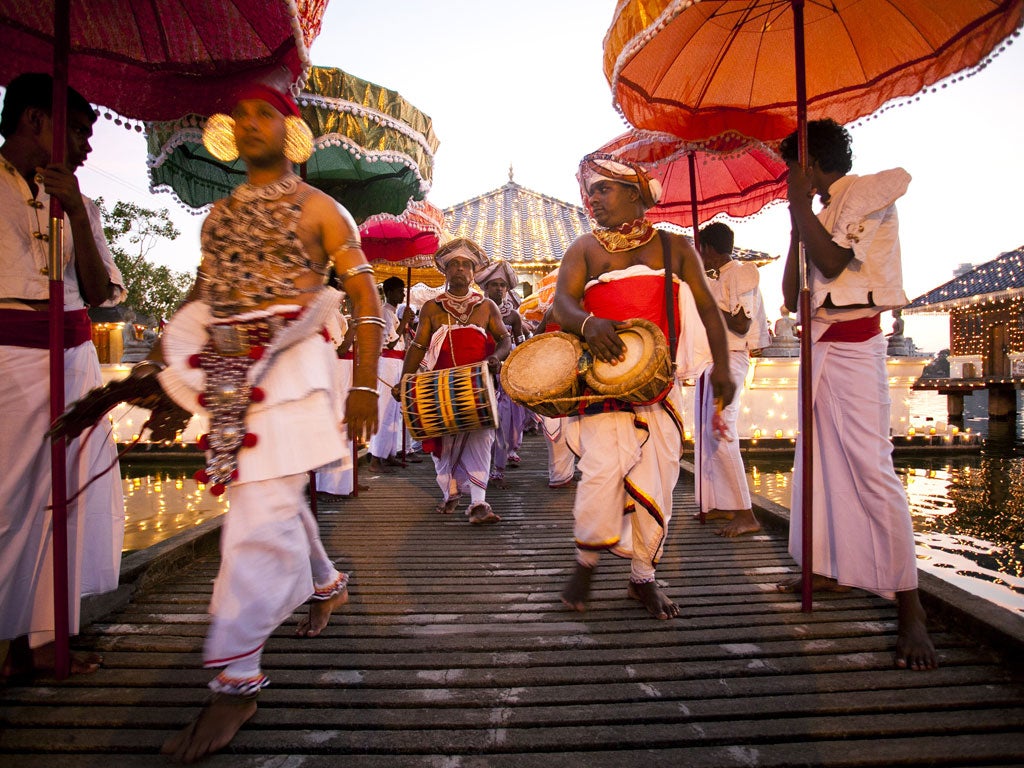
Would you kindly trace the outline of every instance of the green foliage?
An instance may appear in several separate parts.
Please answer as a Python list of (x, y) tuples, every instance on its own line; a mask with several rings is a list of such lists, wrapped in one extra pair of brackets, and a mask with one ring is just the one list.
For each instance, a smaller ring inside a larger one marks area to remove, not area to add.
[(151, 210), (129, 202), (117, 201), (112, 209), (107, 208), (102, 198), (95, 199), (101, 213), (104, 234), (111, 252), (124, 280), (128, 293), (124, 305), (140, 316), (148, 316), (155, 322), (169, 317), (184, 300), (192, 286), (193, 276), (172, 270), (166, 266), (153, 264), (145, 257), (160, 239), (174, 240), (181, 235), (169, 217), (167, 209)]

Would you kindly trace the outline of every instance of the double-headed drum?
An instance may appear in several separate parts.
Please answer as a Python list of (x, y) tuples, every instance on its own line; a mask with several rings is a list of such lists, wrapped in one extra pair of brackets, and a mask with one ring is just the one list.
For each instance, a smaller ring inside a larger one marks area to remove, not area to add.
[(581, 343), (576, 336), (562, 332), (549, 332), (532, 337), (515, 348), (506, 360), (501, 373), (502, 387), (512, 400), (543, 416), (556, 417), (576, 411), (581, 388), (578, 374), (578, 365), (583, 352)]
[(498, 420), (494, 386), (486, 362), (477, 363), (404, 376), (401, 382), (401, 404), (406, 427), (414, 440), (422, 440), (462, 432), (496, 427)]
[(629, 327), (617, 332), (625, 347), (625, 360), (612, 364), (594, 359), (583, 375), (589, 388), (602, 395), (631, 403), (639, 404), (657, 401), (666, 393), (673, 380), (673, 368), (664, 334), (655, 323), (642, 319), (632, 319)]

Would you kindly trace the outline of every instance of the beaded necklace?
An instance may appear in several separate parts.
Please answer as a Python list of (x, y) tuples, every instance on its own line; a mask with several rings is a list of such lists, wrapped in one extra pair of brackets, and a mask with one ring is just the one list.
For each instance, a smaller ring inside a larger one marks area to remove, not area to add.
[(651, 241), (656, 236), (656, 231), (650, 221), (644, 218), (638, 218), (632, 222), (628, 222), (614, 228), (594, 228), (593, 233), (605, 250), (611, 253), (621, 252), (637, 248)]

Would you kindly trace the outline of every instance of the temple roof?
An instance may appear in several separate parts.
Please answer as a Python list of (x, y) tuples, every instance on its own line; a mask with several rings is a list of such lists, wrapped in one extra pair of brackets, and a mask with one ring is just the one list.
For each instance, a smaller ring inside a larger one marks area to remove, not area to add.
[(973, 269), (913, 300), (903, 311), (908, 314), (936, 312), (947, 312), (954, 309), (966, 307), (984, 300), (995, 301), (1024, 293), (1024, 246), (1021, 246)]
[(557, 266), (568, 247), (580, 235), (591, 230), (591, 225), (583, 208), (528, 189), (514, 182), (510, 170), (510, 181), (500, 188), (445, 209), (445, 240), (457, 237), (468, 237), (481, 245), (492, 259), (499, 257), (507, 261), (519, 272), (546, 272)]

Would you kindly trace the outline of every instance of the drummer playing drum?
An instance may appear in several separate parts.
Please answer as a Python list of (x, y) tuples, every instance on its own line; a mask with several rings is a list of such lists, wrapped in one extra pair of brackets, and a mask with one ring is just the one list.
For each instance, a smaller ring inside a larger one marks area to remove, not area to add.
[[(556, 317), (563, 330), (581, 335), (595, 359), (611, 364), (625, 360), (625, 348), (617, 332), (628, 327), (627, 319), (641, 318), (659, 325), (667, 339), (679, 336), (678, 350), (672, 350), (677, 376), (693, 376), (709, 363), (702, 338), (705, 332), (714, 364), (711, 380), (715, 395), (728, 405), (736, 388), (730, 379), (725, 326), (705, 280), (702, 262), (685, 238), (655, 230), (644, 212), (658, 201), (659, 187), (639, 165), (620, 162), (607, 155), (588, 155), (581, 163), (579, 176), (584, 199), (597, 226), (574, 241), (561, 262), (554, 303)], [(651, 616), (664, 620), (679, 616), (679, 608), (655, 582), (655, 567), (663, 551), (682, 449), (682, 401), (679, 385), (670, 385), (657, 403), (635, 404), (610, 400), (587, 407), (584, 413), (568, 417), (565, 427), (567, 443), (578, 456), (581, 475), (574, 503), (576, 558), (575, 571), (561, 593), (562, 601), (573, 610), (584, 611), (600, 553), (606, 550), (631, 560), (628, 595), (642, 603)], [(672, 315), (677, 333), (668, 333), (664, 267), (667, 258), (671, 264), (673, 283)]]
[[(446, 293), (423, 305), (415, 338), (406, 353), (402, 376), (417, 372), (422, 362), (428, 371), (485, 361), (493, 377), (511, 350), (511, 338), (495, 302), (469, 290), (475, 272), (487, 266), (489, 258), (481, 246), (466, 238), (456, 238), (440, 248), (434, 256), (436, 268), (446, 275)], [(486, 428), (446, 435), (423, 442), (423, 451), (432, 453), (443, 498), (436, 508), (438, 512), (447, 514), (455, 511), (463, 488), (469, 487), (470, 503), (466, 513), (471, 524), (497, 523), (500, 519), (486, 502), (494, 429)], [(399, 385), (391, 390), (398, 400), (401, 394)]]

